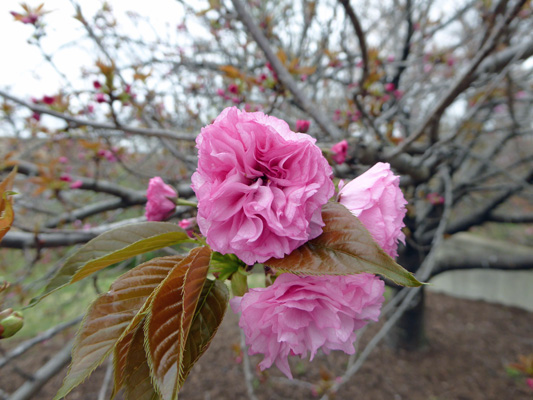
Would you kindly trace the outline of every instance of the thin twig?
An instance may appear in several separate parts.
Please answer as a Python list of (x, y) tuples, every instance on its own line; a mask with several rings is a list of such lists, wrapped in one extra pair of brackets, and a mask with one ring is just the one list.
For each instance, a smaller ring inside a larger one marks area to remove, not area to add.
[(49, 329), (33, 338), (26, 341), (22, 343), (9, 352), (6, 356), (0, 359), (0, 369), (4, 366), (10, 361), (20, 356), (37, 344), (50, 339), (59, 333), (66, 329), (79, 323), (83, 319), (83, 315), (70, 321), (62, 323), (56, 326)]
[(321, 110), (321, 109), (312, 103), (299, 88), (291, 75), (279, 59), (272, 49), (267, 39), (253, 18), (250, 14), (241, 0), (231, 0), (241, 20), (248, 30), (263, 52), (275, 71), (281, 82), (293, 95), (299, 104), (317, 123), (331, 138), (338, 139), (343, 137), (342, 133), (336, 128)]
[(245, 335), (243, 331), (239, 327), (240, 335), (240, 343), (243, 356), (243, 369), (246, 387), (247, 388), (248, 396), (250, 400), (257, 400), (257, 397), (255, 395), (253, 385), (253, 375), (251, 371), (251, 365), (245, 341)]
[(11, 400), (29, 400), (52, 378), (64, 368), (69, 362), (71, 358), (71, 352), (73, 343), (72, 339), (52, 358), (33, 375), (34, 380), (26, 382), (15, 391), (9, 398)]
[(102, 384), (101, 388), (98, 395), (98, 400), (103, 400), (107, 398), (106, 394), (110, 385), (113, 375), (113, 368), (114, 368), (113, 364), (112, 357), (108, 358), (107, 366), (104, 378)]

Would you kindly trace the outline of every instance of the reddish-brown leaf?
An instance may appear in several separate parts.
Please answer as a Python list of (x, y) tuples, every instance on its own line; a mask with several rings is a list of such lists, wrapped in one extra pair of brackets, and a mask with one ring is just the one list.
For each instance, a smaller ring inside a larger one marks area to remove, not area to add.
[(346, 275), (366, 272), (383, 276), (402, 286), (418, 286), (423, 285), (412, 274), (399, 265), (377, 245), (370, 234), (360, 221), (347, 209), (341, 204), (334, 202), (330, 202), (323, 206), (322, 215), (325, 225), (321, 235), (296, 249), (283, 259), (271, 259), (264, 263), (274, 268), (288, 272), (305, 275)]
[(208, 280), (204, 286), (188, 336), (179, 370), (178, 391), (182, 387), (187, 376), (195, 363), (208, 348), (222, 321), (226, 310), (229, 299), (229, 292), (227, 286), (222, 282), (217, 280), (213, 281)]
[(209, 266), (211, 250), (207, 247), (194, 248), (185, 259), (169, 273), (156, 292), (147, 317), (146, 330), (146, 343), (148, 356), (153, 376), (163, 399), (175, 399), (177, 395), (180, 372), (180, 361), (183, 357), (185, 344), (202, 290), (205, 283)]
[(8, 198), (13, 185), (14, 179), (17, 173), (15, 168), (0, 184), (0, 241), (2, 239), (12, 226), (14, 219), (14, 212), (12, 204), (12, 199)]
[[(127, 336), (127, 346), (122, 346), (121, 357), (124, 363), (121, 363), (121, 371), (124, 388), (124, 396), (126, 399), (145, 400), (153, 400), (160, 399), (152, 383), (149, 366), (144, 347), (144, 322), (136, 327), (134, 331), (130, 332)], [(119, 388), (115, 387), (113, 397), (118, 392)], [(124, 345), (124, 340), (120, 342)]]
[(184, 259), (180, 255), (153, 259), (132, 269), (117, 279), (111, 286), (110, 290), (93, 302), (77, 335), (72, 355), (72, 362), (62, 387), (56, 395), (56, 399), (62, 398), (85, 379), (111, 352), (119, 340), (129, 334), (142, 319), (151, 295), (173, 268)]

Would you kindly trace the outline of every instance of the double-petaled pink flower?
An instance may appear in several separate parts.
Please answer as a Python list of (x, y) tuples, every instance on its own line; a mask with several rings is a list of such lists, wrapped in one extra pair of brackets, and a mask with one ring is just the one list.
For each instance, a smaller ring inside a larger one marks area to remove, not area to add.
[(347, 276), (313, 276), (301, 277), (286, 273), (279, 276), (271, 287), (252, 289), (244, 296), (233, 298), (230, 302), (234, 312), (241, 312), (239, 325), (244, 331), (250, 354), (264, 354), (264, 358), (259, 365), (262, 370), (268, 368), (274, 363), (287, 377), (292, 378), (288, 360), (288, 355), (299, 355), (304, 359), (309, 351), (311, 361), (320, 347), (326, 355), (332, 350), (341, 350), (348, 354), (353, 354), (355, 350), (353, 345), (356, 339), (356, 331), (366, 325), (369, 321), (378, 319), (383, 298), (384, 282), (372, 274), (362, 274)]
[(321, 208), (334, 193), (334, 186), (331, 180), (332, 171), (313, 138), (305, 134), (292, 132), (286, 122), (259, 112), (247, 113), (232, 107), (224, 110), (211, 125), (204, 127), (197, 139), (198, 155), (198, 167), (192, 178), (192, 185), (198, 200), (198, 225), (208, 244), (215, 250), (224, 254), (233, 253), (246, 263), (263, 262), (272, 257), (280, 258), (306, 242), (320, 235), (324, 224), (321, 215)]
[(170, 186), (164, 183), (164, 181), (159, 177), (155, 177), (150, 179), (147, 191), (147, 202), (145, 211), (145, 215), (148, 221), (159, 221), (167, 219), (175, 209), (178, 195), (176, 191)]
[(351, 211), (361, 221), (371, 234), (376, 242), (392, 257), (397, 257), (398, 241), (405, 242), (405, 236), (401, 230), (404, 226), (403, 219), (406, 213), (406, 201), (399, 186), (399, 176), (394, 175), (388, 163), (378, 163), (367, 171), (342, 187), (338, 196), (338, 201)]

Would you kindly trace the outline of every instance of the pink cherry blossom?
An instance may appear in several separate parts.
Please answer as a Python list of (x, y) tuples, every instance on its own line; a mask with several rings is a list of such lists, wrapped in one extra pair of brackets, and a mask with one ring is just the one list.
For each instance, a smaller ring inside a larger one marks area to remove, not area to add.
[(42, 102), (48, 105), (50, 105), (54, 103), (56, 99), (54, 96), (50, 96), (44, 95), (42, 98)]
[(399, 176), (395, 176), (387, 163), (378, 163), (367, 171), (342, 187), (338, 196), (338, 201), (351, 211), (361, 221), (371, 234), (375, 241), (392, 257), (396, 257), (398, 241), (405, 242), (405, 236), (401, 230), (404, 226), (403, 219), (406, 213), (406, 201), (399, 186)]
[(81, 180), (77, 180), (75, 181), (70, 184), (70, 188), (73, 189), (77, 189), (82, 187), (83, 186), (83, 182)]
[(61, 181), (66, 182), (70, 182), (72, 181), (72, 177), (68, 174), (61, 174), (59, 178)]
[(239, 325), (244, 331), (250, 354), (264, 354), (264, 358), (259, 365), (262, 370), (268, 368), (274, 363), (287, 377), (292, 378), (288, 360), (288, 355), (299, 355), (304, 359), (309, 351), (311, 361), (320, 347), (326, 355), (332, 350), (341, 350), (348, 354), (354, 354), (355, 350), (353, 345), (356, 339), (356, 331), (366, 325), (369, 321), (378, 319), (383, 300), (384, 282), (374, 275), (365, 273), (347, 276), (312, 276), (300, 277), (286, 272), (277, 278), (271, 287), (252, 289), (242, 297), (236, 297), (230, 300), (233, 311), (241, 313)]
[(347, 156), (348, 142), (345, 140), (341, 140), (343, 141), (339, 142), (332, 146), (331, 150), (332, 150), (333, 154), (332, 158), (337, 164), (341, 164), (345, 162)]
[(188, 219), (183, 219), (177, 224), (183, 229), (187, 229), (191, 227), (192, 226), (192, 222)]
[(393, 92), (396, 88), (395, 84), (391, 82), (384, 84), (384, 86), (385, 90), (389, 92)]
[(102, 103), (107, 102), (107, 98), (105, 94), (101, 93), (97, 93), (95, 96), (95, 101), (99, 103)]
[(233, 83), (228, 86), (228, 91), (233, 94), (238, 94), (239, 92), (239, 87), (235, 84)]
[(146, 206), (145, 215), (148, 221), (160, 221), (169, 217), (176, 207), (175, 200), (178, 196), (176, 191), (170, 186), (164, 183), (164, 181), (159, 177), (155, 177), (150, 179), (147, 191), (147, 198), (148, 200)]
[(224, 110), (211, 125), (204, 127), (197, 139), (198, 155), (198, 167), (192, 178), (192, 186), (198, 200), (198, 225), (207, 242), (213, 249), (222, 253), (234, 253), (247, 264), (263, 262), (272, 257), (280, 258), (304, 243), (320, 235), (324, 225), (321, 214), (321, 208), (333, 194), (334, 188), (331, 178), (332, 171), (321, 151), (315, 144), (315, 139), (307, 135), (292, 132), (286, 122), (259, 112), (247, 113), (232, 107)]
[(60, 156), (58, 159), (58, 162), (63, 164), (67, 164), (69, 162), (68, 158), (64, 156)]
[(310, 125), (310, 121), (308, 120), (297, 120), (296, 123), (296, 130), (297, 132), (306, 133), (309, 129)]

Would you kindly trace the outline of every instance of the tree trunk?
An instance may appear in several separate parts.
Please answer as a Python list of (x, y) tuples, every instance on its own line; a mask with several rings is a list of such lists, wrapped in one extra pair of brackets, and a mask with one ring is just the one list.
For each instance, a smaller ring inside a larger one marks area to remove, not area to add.
[(412, 301), (408, 309), (400, 318), (394, 327), (392, 328), (387, 337), (387, 341), (388, 345), (397, 350), (422, 350), (427, 344), (427, 340), (425, 330), (425, 292), (423, 287)]
[[(427, 340), (425, 330), (425, 292), (423, 287), (412, 301), (407, 310), (400, 318), (396, 324), (390, 331), (387, 337), (387, 341), (388, 345), (395, 349), (414, 350), (419, 350), (423, 348), (427, 345)], [(421, 254), (411, 246), (407, 245), (404, 252), (400, 256), (398, 262), (407, 269), (411, 271), (415, 271), (421, 263)]]

